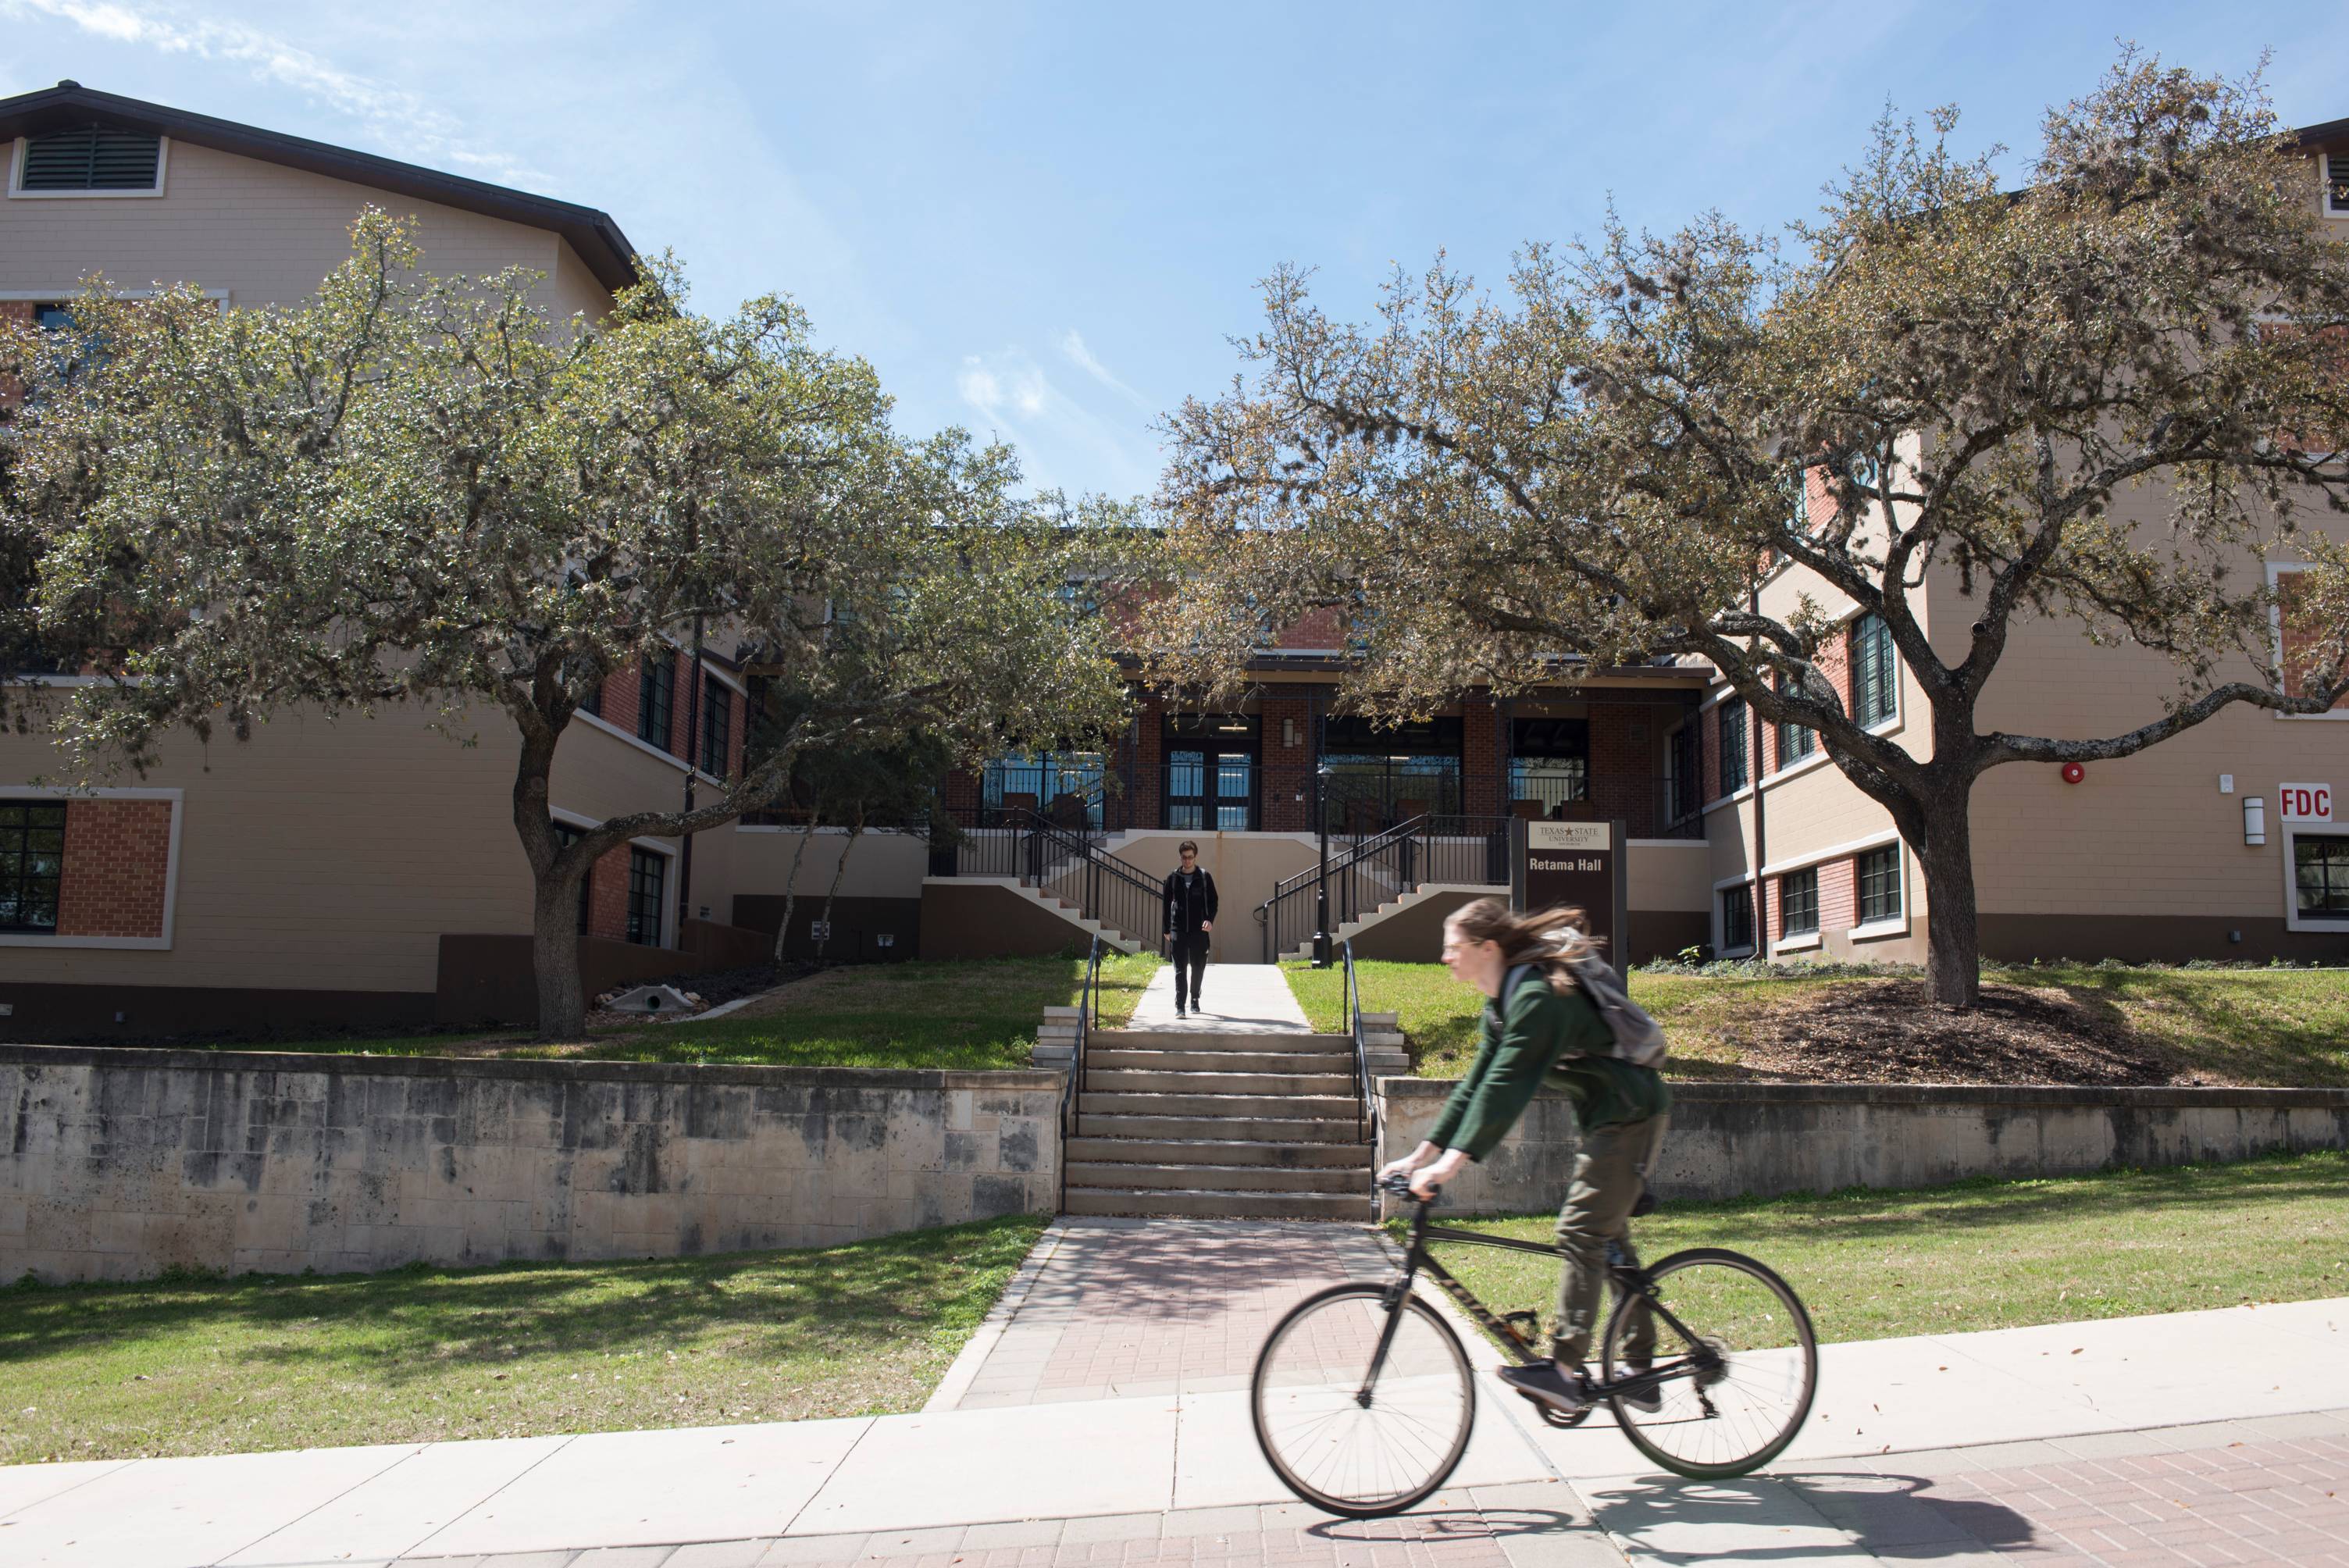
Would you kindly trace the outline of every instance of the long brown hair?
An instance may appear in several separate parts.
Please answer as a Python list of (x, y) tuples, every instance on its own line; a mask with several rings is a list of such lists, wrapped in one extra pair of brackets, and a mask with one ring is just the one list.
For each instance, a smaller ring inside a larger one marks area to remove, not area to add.
[(1559, 905), (1531, 913), (1514, 911), (1498, 899), (1483, 898), (1464, 906), (1450, 915), (1444, 923), (1470, 942), (1493, 941), (1500, 945), (1507, 967), (1531, 963), (1540, 967), (1553, 991), (1560, 995), (1576, 988), (1570, 961), (1594, 955), (1597, 946), (1587, 934), (1588, 914), (1578, 907)]

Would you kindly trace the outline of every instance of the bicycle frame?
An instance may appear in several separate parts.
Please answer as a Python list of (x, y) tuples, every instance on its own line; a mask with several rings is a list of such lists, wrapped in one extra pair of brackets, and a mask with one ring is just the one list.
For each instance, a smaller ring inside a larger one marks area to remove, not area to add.
[[(1506, 1319), (1495, 1315), (1427, 1251), (1428, 1242), (1454, 1242), (1564, 1259), (1557, 1246), (1429, 1223), (1427, 1204), (1421, 1202), (1414, 1213), (1410, 1244), (1402, 1272), (1385, 1296), (1389, 1318), (1357, 1398), (1366, 1404), (1383, 1364), (1399, 1315), (1398, 1309), (1418, 1274), (1424, 1270), (1476, 1322), (1507, 1346), (1522, 1365), (1538, 1365), (1550, 1357)], [(1677, 1378), (1700, 1377), (1719, 1364), (1718, 1355), (1661, 1301), (1651, 1280), (1643, 1268), (1609, 1260), (1610, 1310), (1619, 1312), (1634, 1295), (1694, 1348), (1689, 1357), (1653, 1366), (1625, 1377), (1594, 1383), (1594, 1391), (1601, 1395), (1639, 1393)]]

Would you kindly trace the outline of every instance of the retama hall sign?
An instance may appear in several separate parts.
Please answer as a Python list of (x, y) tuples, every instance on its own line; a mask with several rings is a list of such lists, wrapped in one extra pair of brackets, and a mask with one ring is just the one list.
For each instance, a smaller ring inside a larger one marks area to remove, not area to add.
[(1624, 963), (1619, 952), (1628, 934), (1628, 871), (1624, 822), (1520, 821), (1514, 824), (1512, 900), (1520, 909), (1536, 910), (1565, 903), (1584, 909), (1588, 916), (1591, 935), (1610, 963)]

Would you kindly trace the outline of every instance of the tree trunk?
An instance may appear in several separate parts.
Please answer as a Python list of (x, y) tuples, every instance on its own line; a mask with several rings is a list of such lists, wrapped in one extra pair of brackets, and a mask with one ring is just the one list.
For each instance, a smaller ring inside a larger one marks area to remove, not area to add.
[(809, 843), (816, 830), (818, 814), (812, 807), (809, 824), (802, 831), (787, 876), (785, 903), (773, 949), (773, 960), (778, 968), (783, 964), (791, 921), (795, 908), (797, 875)]
[(1941, 1006), (1971, 1009), (1978, 1004), (1980, 979), (1980, 950), (1974, 872), (1971, 860), (1969, 801), (1962, 794), (1954, 805), (1927, 810), (1925, 831), (1910, 838), (1924, 876), (1928, 912), (1928, 974), (1931, 1000)]
[(575, 879), (561, 885), (540, 884), (535, 898), (533, 957), (538, 1001), (538, 1038), (551, 1041), (574, 1041), (585, 1038), (585, 1001), (577, 945), (578, 883)]
[(864, 827), (865, 812), (860, 804), (842, 849), (833, 879), (828, 889), (822, 917), (823, 938), (817, 944), (815, 957), (819, 964), (823, 961), (824, 949), (829, 941), (833, 905), (844, 875), (850, 854)]

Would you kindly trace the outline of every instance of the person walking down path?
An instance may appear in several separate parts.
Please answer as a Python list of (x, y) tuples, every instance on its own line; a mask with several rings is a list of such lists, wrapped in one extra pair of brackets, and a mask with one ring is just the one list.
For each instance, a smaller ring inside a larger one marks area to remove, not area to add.
[(1163, 891), (1165, 940), (1174, 974), (1177, 1018), (1203, 1006), (1201, 991), (1218, 902), (1214, 877), (1197, 865), (1198, 849), (1195, 841), (1184, 841), (1179, 846), (1179, 867), (1166, 878)]

